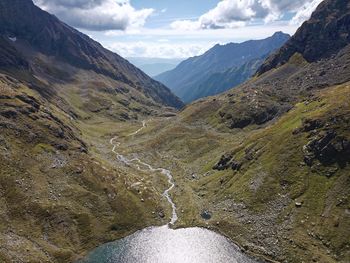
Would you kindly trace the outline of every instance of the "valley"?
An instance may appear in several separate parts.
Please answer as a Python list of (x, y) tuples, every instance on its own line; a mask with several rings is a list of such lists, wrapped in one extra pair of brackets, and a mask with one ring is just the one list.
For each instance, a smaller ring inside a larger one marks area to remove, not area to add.
[[(151, 78), (128, 61), (46, 11), (51, 6), (42, 4), (43, 10), (30, 0), (0, 0), (0, 262), (85, 262), (89, 263), (126, 262), (172, 263), (187, 262), (231, 262), (235, 263), (272, 262), (294, 263), (307, 262), (333, 263), (350, 262), (350, 2), (342, 0), (324, 0), (292, 36), (279, 32), (266, 39), (218, 45), (203, 54), (184, 61), (171, 72), (162, 73), (164, 83), (186, 92), (186, 105), (163, 84)], [(131, 2), (117, 4), (117, 8), (127, 7)]]
[[(208, 228), (223, 234), (238, 243), (249, 253), (269, 258), (276, 258), (282, 261), (287, 257), (290, 262), (299, 262), (300, 258), (307, 262), (313, 258), (320, 262), (332, 262), (335, 255), (339, 261), (349, 256), (341, 252), (348, 241), (349, 220), (343, 217), (343, 209), (347, 207), (349, 193), (348, 166), (339, 169), (332, 166), (328, 168), (311, 169), (305, 164), (301, 145), (306, 144), (306, 133), (297, 134), (296, 131), (304, 126), (303, 121), (312, 119), (325, 120), (336, 110), (344, 117), (349, 116), (348, 100), (344, 95), (348, 93), (350, 88), (349, 84), (329, 88), (319, 93), (313, 102), (298, 102), (289, 113), (271, 126), (258, 129), (234, 130), (217, 130), (208, 122), (199, 123), (195, 125), (185, 124), (184, 118), (198, 110), (197, 105), (187, 109), (178, 116), (169, 119), (157, 118), (147, 122), (147, 127), (131, 140), (127, 139), (122, 147), (124, 154), (135, 155), (148, 162), (166, 167), (174, 173), (175, 188), (171, 193), (177, 208), (179, 218), (174, 227), (179, 228), (193, 226)], [(212, 169), (220, 160), (222, 154), (229, 155), (232, 150), (237, 161), (242, 156), (245, 161), (238, 170), (232, 168), (230, 163), (227, 168), (216, 170)], [(321, 253), (323, 245), (325, 250), (332, 249), (335, 254)], [(327, 177), (323, 173), (337, 173)], [(329, 226), (319, 229), (319, 224)], [(340, 244), (330, 248), (328, 244)], [(205, 218), (205, 213), (210, 214), (209, 218)], [(338, 105), (332, 105), (334, 101), (338, 101)], [(320, 201), (326, 206), (319, 206)], [(274, 145), (277, 140), (280, 144)]]

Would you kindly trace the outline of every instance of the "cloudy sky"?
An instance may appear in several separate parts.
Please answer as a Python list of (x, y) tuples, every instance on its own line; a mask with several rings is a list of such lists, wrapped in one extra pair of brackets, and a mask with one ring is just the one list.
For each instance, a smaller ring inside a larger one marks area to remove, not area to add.
[(267, 37), (278, 31), (293, 34), (301, 23), (306, 20), (322, 0), (34, 0), (35, 3), (43, 9), (55, 15), (68, 24), (75, 27), (101, 43), (106, 47), (126, 57), (186, 58), (192, 56), (199, 55), (217, 43), (240, 42), (251, 39), (259, 39)]

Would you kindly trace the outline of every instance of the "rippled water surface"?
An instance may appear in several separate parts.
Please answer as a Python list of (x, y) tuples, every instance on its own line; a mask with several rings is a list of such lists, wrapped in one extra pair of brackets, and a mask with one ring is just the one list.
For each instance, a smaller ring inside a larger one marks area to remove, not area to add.
[(145, 229), (118, 241), (106, 244), (92, 251), (88, 257), (79, 263), (256, 263), (257, 261), (250, 258), (244, 254), (232, 243), (226, 238), (214, 232), (200, 228), (188, 228), (176, 230), (169, 229), (166, 225), (162, 227), (153, 227)]

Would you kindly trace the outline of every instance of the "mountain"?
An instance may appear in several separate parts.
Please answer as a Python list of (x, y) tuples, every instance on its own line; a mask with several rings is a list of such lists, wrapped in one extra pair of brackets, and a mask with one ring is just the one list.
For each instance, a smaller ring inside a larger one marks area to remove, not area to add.
[(224, 92), (244, 82), (255, 74), (257, 70), (267, 58), (268, 54), (259, 58), (251, 60), (241, 66), (237, 67), (233, 67), (225, 71), (221, 72), (213, 73), (206, 77), (197, 85), (193, 87), (191, 93), (188, 93), (187, 98), (188, 101), (194, 101), (201, 98), (216, 95)]
[[(269, 262), (344, 262), (350, 262), (350, 109), (349, 105), (350, 85), (350, 56), (349, 25), (350, 3), (343, 0), (326, 0), (321, 3), (308, 21), (303, 24), (292, 38), (276, 53), (269, 56), (253, 78), (235, 88), (219, 95), (198, 100), (188, 105), (175, 117), (166, 121), (154, 120), (148, 125), (149, 132), (129, 142), (128, 146), (141, 155), (147, 151), (148, 160), (172, 168), (177, 189), (172, 195), (180, 212), (178, 227), (198, 226), (212, 229), (230, 238), (246, 252)], [(161, 161), (159, 156), (168, 156)]]
[[(251, 61), (262, 57), (279, 48), (288, 40), (290, 36), (281, 32), (277, 32), (272, 36), (266, 39), (260, 40), (253, 40), (245, 42), (239, 44), (235, 43), (231, 43), (224, 45), (216, 45), (201, 56), (190, 58), (179, 64), (174, 70), (163, 73), (154, 78), (158, 80), (166, 85), (185, 102), (190, 102), (194, 99), (202, 97), (209, 93), (213, 95), (213, 92), (206, 90), (202, 91), (201, 87), (205, 87), (206, 83), (205, 80), (212, 74), (221, 73), (227, 70), (240, 67)], [(231, 89), (237, 81), (234, 81), (230, 87)]]
[[(203, 227), (221, 233), (237, 244), (244, 252), (265, 261), (298, 263), (304, 262), (350, 263), (350, 109), (349, 105), (350, 83), (350, 42), (348, 38), (350, 6), (345, 0), (327, 0), (321, 3), (311, 17), (281, 49), (267, 58), (254, 77), (236, 87), (216, 96), (200, 99), (184, 107), (180, 112), (171, 107), (181, 103), (173, 94), (171, 101), (162, 99), (169, 91), (118, 56), (104, 49), (97, 43), (34, 6), (30, 0), (0, 0), (0, 245), (0, 262), (76, 262), (94, 248), (104, 243), (119, 239), (146, 227), (167, 224), (173, 210), (162, 193), (170, 187), (167, 177), (142, 169), (143, 162), (170, 170), (175, 185), (169, 193), (176, 206), (178, 218), (175, 227)], [(134, 164), (120, 162), (121, 155), (141, 161)], [(239, 62), (241, 66), (252, 61), (247, 67), (255, 66), (253, 60)], [(241, 74), (232, 67), (232, 74)], [(265, 53), (255, 59), (263, 59)]]
[(127, 58), (131, 63), (135, 65), (147, 74), (152, 77), (156, 76), (164, 72), (174, 69), (182, 60), (183, 59), (176, 59), (156, 58), (144, 58), (130, 57), (132, 58)]
[(296, 53), (302, 54), (303, 57), (309, 62), (314, 62), (324, 58), (325, 59), (331, 56), (349, 43), (350, 39), (349, 33), (350, 29), (349, 21), (350, 17), (348, 12), (350, 3), (347, 1), (324, 1), (318, 9), (313, 14), (310, 20), (306, 21), (298, 30), (294, 36), (283, 46), (281, 50), (267, 60), (257, 73), (261, 74), (267, 71), (284, 64)]
[(0, 262), (75, 262), (83, 254), (102, 243), (112, 241), (150, 225), (165, 225), (164, 215), (169, 213), (167, 204), (161, 198), (163, 187), (156, 185), (152, 178), (139, 171), (130, 170), (119, 162), (112, 151), (113, 143), (126, 135), (121, 133), (120, 128), (139, 129), (139, 119), (161, 116), (173, 116), (183, 104), (168, 88), (152, 79), (121, 57), (105, 49), (98, 43), (35, 6), (31, 0), (0, 0), (0, 209)]
[(29, 0), (23, 0), (5, 1), (0, 1), (0, 22), (1, 24), (0, 33), (3, 37), (8, 38), (17, 39), (13, 44), (21, 53), (28, 53), (27, 48), (36, 50), (47, 56), (52, 56), (63, 62), (67, 63), (75, 67), (93, 71), (124, 83), (136, 89), (141, 90), (146, 95), (151, 97), (155, 102), (174, 107), (182, 107), (182, 102), (169, 91), (166, 87), (155, 81), (121, 57), (104, 48), (98, 43), (81, 33), (58, 20), (57, 18), (41, 10), (37, 7)]

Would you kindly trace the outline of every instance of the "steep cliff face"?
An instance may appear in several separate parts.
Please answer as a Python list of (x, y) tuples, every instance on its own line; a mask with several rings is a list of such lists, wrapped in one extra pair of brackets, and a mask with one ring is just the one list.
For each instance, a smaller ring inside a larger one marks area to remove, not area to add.
[(269, 57), (256, 73), (259, 75), (273, 68), (283, 65), (296, 53), (300, 54), (309, 62), (314, 62), (329, 57), (333, 55), (350, 43), (350, 5), (349, 1), (339, 0), (328, 0), (321, 3), (313, 14), (311, 18), (302, 25), (291, 39), (275, 54)]

